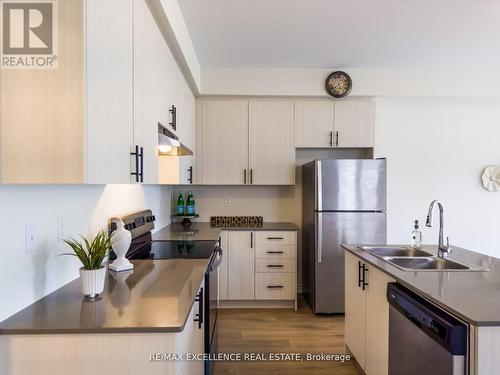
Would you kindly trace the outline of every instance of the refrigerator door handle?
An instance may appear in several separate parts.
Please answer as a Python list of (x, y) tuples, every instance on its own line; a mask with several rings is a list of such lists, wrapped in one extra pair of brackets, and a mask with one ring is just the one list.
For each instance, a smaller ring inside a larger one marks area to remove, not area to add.
[(323, 225), (322, 220), (321, 213), (317, 213), (316, 217), (317, 237), (316, 241), (317, 247), (317, 261), (318, 263), (322, 263), (323, 242)]
[(319, 211), (323, 210), (322, 209), (322, 164), (321, 160), (316, 161), (316, 209)]

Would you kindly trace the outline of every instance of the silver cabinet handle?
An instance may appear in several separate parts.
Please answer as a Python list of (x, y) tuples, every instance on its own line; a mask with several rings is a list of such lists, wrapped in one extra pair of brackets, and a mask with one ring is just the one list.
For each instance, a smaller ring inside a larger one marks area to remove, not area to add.
[(284, 237), (267, 237), (267, 240), (284, 240)]
[(284, 266), (285, 265), (277, 264), (269, 264), (268, 263), (267, 268), (283, 268)]
[(281, 251), (267, 251), (267, 254), (282, 254), (285, 252)]
[(316, 172), (315, 170), (316, 178), (316, 192), (315, 199), (316, 209), (319, 211), (323, 210), (322, 209), (322, 164), (321, 160), (317, 160), (319, 161), (316, 161)]
[(336, 136), (335, 146), (337, 146), (338, 148), (339, 144), (339, 131), (337, 131), (335, 132)]
[(323, 230), (322, 215), (321, 213), (317, 213), (316, 217), (317, 237), (316, 241), (317, 249), (317, 261), (318, 263), (322, 263), (323, 243)]
[(267, 288), (270, 289), (282, 289), (285, 287), (281, 285), (268, 285)]

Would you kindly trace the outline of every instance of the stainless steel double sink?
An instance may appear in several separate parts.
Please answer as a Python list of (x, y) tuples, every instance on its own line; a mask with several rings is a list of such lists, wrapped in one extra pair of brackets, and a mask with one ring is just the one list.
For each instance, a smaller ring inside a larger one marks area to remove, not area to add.
[(416, 249), (409, 247), (383, 246), (359, 246), (360, 249), (367, 251), (373, 255), (380, 258), (394, 266), (405, 271), (477, 271), (486, 271), (479, 267), (464, 264), (448, 259), (439, 258), (430, 253), (420, 249)]

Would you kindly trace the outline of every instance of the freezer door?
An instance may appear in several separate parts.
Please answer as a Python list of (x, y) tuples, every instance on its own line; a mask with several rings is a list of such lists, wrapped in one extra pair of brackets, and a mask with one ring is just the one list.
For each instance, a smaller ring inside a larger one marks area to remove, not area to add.
[(315, 313), (344, 313), (344, 251), (340, 244), (386, 244), (386, 213), (334, 212), (316, 213), (315, 223), (316, 227), (314, 281), (314, 288), (313, 309)]
[(315, 201), (316, 205), (316, 211), (386, 211), (386, 159), (378, 159), (376, 160), (320, 160), (316, 161), (316, 171), (315, 175), (316, 193)]

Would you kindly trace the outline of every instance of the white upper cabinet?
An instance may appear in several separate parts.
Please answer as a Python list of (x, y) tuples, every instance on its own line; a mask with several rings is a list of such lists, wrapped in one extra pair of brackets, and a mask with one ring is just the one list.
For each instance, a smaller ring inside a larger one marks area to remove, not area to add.
[(247, 179), (245, 176), (248, 172), (248, 101), (242, 100), (230, 100), (206, 99), (201, 102), (202, 150), (203, 154), (202, 161), (202, 184), (244, 184)]
[[(142, 173), (142, 182), (150, 184), (159, 183), (158, 172), (158, 122), (165, 126), (170, 122), (169, 106), (176, 94), (176, 86), (172, 87), (175, 75), (172, 71), (172, 63), (173, 57), (145, 1), (134, 1), (134, 143), (143, 149), (143, 155), (138, 166)], [(136, 167), (132, 166), (133, 172)]]
[(298, 148), (318, 148), (333, 147), (334, 104), (333, 100), (297, 100), (295, 103), (295, 146)]
[(87, 143), (90, 147), (86, 157), (86, 182), (93, 184), (103, 184), (111, 182), (121, 184), (130, 182), (130, 148), (133, 141), (133, 0), (86, 0), (85, 5), (87, 19), (86, 30), (86, 122), (86, 131)]
[(336, 101), (316, 99), (308, 100), (295, 100), (295, 147), (300, 148), (369, 148), (374, 147), (374, 130), (375, 126), (374, 111), (374, 103), (368, 99), (348, 99)]
[(293, 123), (294, 111), (294, 101), (266, 100), (210, 99), (202, 99), (198, 111), (200, 117), (198, 134), (202, 140), (198, 143), (202, 149), (202, 157), (197, 161), (197, 165), (203, 170), (195, 175), (201, 176), (201, 184), (241, 185), (245, 184), (276, 185), (288, 185), (295, 184), (295, 156)]
[[(189, 183), (189, 168), (193, 163), (192, 158), (163, 157), (160, 164), (158, 153), (158, 122), (173, 131), (171, 108), (175, 104), (177, 111), (177, 135), (194, 153), (195, 143), (195, 99), (178, 66), (145, 0), (111, 0), (107, 1), (89, 0), (85, 3), (86, 21), (86, 138), (86, 183), (129, 183), (141, 182), (151, 184), (162, 183), (161, 176), (169, 176), (169, 183)], [(143, 153), (139, 156), (131, 155), (137, 148)]]
[(250, 184), (263, 185), (290, 185), (295, 184), (295, 159), (294, 136), (294, 103), (290, 100), (285, 101), (269, 100), (258, 100), (249, 102), (249, 158)]
[(370, 100), (345, 100), (345, 101), (335, 101), (335, 123), (334, 146), (344, 148), (365, 148), (374, 147), (374, 131), (375, 127), (374, 108), (374, 103)]

